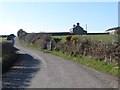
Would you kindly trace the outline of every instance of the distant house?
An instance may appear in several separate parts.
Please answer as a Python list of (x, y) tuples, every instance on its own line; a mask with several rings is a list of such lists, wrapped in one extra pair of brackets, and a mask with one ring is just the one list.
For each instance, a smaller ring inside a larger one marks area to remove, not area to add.
[(49, 34), (53, 36), (61, 36), (65, 35), (63, 36), (68, 35), (83, 35), (87, 34), (87, 30), (86, 32), (79, 24), (78, 22), (76, 27), (76, 25), (73, 25), (73, 28), (70, 29), (70, 32), (46, 32), (43, 34)]
[(120, 29), (120, 27), (113, 27), (115, 28), (111, 28), (105, 31), (106, 32), (108, 32), (110, 34), (117, 34)]
[(69, 29), (71, 30), (69, 31), (75, 35), (83, 35), (87, 34), (87, 30), (86, 32), (79, 24), (78, 22), (76, 27), (76, 25), (73, 25), (73, 28)]

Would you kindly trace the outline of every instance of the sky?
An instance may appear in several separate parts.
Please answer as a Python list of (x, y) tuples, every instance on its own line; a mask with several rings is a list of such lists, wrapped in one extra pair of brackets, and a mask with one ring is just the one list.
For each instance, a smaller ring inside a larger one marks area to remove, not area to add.
[(81, 27), (83, 27), (85, 31), (86, 29), (86, 23), (87, 25), (87, 32), (89, 33), (106, 32), (104, 31), (110, 28), (119, 26), (118, 25), (118, 2), (1, 2), (0, 5), (0, 35), (4, 35), (13, 34), (17, 35), (17, 31), (20, 29), (22, 29), (27, 32), (29, 33), (36, 32), (69, 32), (69, 31), (73, 26), (73, 24), (75, 24), (79, 22)]

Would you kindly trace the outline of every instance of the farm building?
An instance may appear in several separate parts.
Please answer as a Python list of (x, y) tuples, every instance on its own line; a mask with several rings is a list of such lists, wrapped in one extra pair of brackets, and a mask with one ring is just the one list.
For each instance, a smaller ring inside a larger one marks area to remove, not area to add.
[(73, 28), (70, 29), (70, 32), (49, 32), (51, 33), (47, 32), (43, 34), (51, 34), (52, 36), (56, 36), (69, 35), (86, 35), (87, 33), (88, 32), (84, 30), (79, 24), (78, 22), (77, 25), (73, 25)]
[(76, 25), (73, 25), (73, 28), (70, 29), (70, 32), (76, 35), (83, 35), (87, 34), (87, 30), (86, 32), (79, 24), (78, 22), (76, 27)]
[(115, 28), (111, 28), (105, 31), (106, 32), (108, 32), (110, 34), (117, 34), (118, 32), (119, 29), (120, 31), (120, 27), (113, 27)]

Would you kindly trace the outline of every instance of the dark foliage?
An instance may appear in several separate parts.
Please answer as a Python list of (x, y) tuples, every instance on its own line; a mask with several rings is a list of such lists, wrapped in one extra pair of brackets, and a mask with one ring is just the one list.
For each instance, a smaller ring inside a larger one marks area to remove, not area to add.
[(1, 52), (2, 50), (2, 54), (0, 54), (0, 57), (2, 57), (2, 72), (4, 72), (8, 70), (18, 59), (18, 54), (16, 54), (17, 49), (13, 47), (13, 45), (12, 41), (9, 41), (5, 42), (1, 42), (0, 44), (3, 46), (1, 47), (0, 48)]
[(26, 32), (21, 29), (17, 32), (17, 34), (19, 38), (19, 39), (24, 40), (25, 40), (25, 36), (27, 35), (27, 32)]
[(17, 37), (13, 34), (11, 34), (7, 36), (7, 40), (13, 40), (15, 38), (13, 37)]
[(51, 35), (50, 34), (38, 33), (28, 33), (24, 31), (21, 29), (18, 31), (18, 35), (19, 39), (25, 42), (27, 43), (25, 44), (30, 44), (28, 45), (33, 44), (37, 47), (44, 49), (46, 49), (46, 43), (51, 41)]

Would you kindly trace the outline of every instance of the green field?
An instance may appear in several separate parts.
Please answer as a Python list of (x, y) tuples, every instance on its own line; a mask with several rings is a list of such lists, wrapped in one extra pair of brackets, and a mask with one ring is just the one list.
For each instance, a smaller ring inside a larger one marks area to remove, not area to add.
[[(76, 35), (74, 36), (81, 37), (85, 37), (97, 40), (110, 41), (111, 41), (117, 38), (116, 37), (115, 35)], [(65, 42), (65, 37), (67, 36), (52, 36), (52, 38), (61, 38), (63, 42), (64, 40)]]
[(6, 41), (7, 38), (4, 38), (0, 37), (0, 41)]

